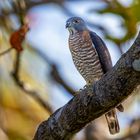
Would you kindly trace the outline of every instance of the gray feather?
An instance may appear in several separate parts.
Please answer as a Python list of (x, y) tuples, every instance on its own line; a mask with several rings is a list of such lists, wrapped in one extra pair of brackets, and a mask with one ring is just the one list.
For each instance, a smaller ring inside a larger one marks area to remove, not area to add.
[(112, 67), (112, 63), (110, 55), (108, 50), (105, 44), (101, 38), (94, 32), (90, 32), (90, 36), (95, 47), (99, 57), (102, 68), (104, 73), (105, 73), (111, 69)]

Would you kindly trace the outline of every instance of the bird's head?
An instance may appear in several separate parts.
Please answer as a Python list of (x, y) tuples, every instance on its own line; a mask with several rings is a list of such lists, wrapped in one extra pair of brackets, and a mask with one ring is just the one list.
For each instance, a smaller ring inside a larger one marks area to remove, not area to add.
[(86, 24), (85, 23), (83, 19), (79, 17), (73, 17), (69, 18), (66, 22), (66, 28), (68, 28), (68, 29), (70, 33), (70, 34), (74, 34), (75, 32), (87, 30)]

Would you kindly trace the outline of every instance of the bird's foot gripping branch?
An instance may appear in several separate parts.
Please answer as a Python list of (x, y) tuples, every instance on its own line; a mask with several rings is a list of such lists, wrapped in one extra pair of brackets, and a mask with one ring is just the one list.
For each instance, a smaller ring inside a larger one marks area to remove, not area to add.
[(81, 90), (79, 94), (72, 98), (66, 105), (59, 109), (53, 114), (51, 115), (49, 119), (45, 121), (40, 124), (34, 137), (34, 140), (69, 140), (74, 134), (82, 129), (85, 125), (99, 117), (118, 105), (128, 97), (132, 92), (140, 83), (140, 49), (140, 33), (139, 33), (135, 41), (129, 50), (124, 54), (122, 56), (115, 66), (112, 69), (112, 70), (105, 74), (93, 87), (94, 88), (93, 92), (89, 92), (88, 88)]

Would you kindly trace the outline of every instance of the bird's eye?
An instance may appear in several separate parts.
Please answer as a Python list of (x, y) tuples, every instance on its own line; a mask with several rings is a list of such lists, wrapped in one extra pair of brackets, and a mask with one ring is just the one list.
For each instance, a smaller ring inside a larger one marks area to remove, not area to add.
[(77, 23), (76, 24), (80, 22), (79, 20), (74, 20), (73, 23)]

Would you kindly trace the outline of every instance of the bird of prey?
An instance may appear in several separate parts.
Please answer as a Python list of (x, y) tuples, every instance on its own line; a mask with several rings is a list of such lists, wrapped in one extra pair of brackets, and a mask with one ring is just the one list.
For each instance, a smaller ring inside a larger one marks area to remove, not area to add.
[[(69, 31), (70, 35), (69, 36), (69, 47), (73, 60), (74, 63), (77, 69), (82, 76), (85, 80), (87, 85), (91, 85), (97, 81), (100, 80), (103, 75), (104, 74), (112, 68), (112, 63), (110, 55), (108, 50), (105, 44), (101, 38), (94, 32), (90, 31), (87, 27), (86, 24), (82, 18), (78, 17), (71, 17), (73, 18), (69, 18), (66, 22), (66, 27)], [(120, 130), (115, 108), (111, 110), (105, 114), (106, 119), (108, 124), (109, 130), (111, 134), (115, 134), (119, 132), (119, 130)], [(120, 110), (123, 109), (122, 105), (121, 105), (117, 108), (119, 109), (120, 107)]]

